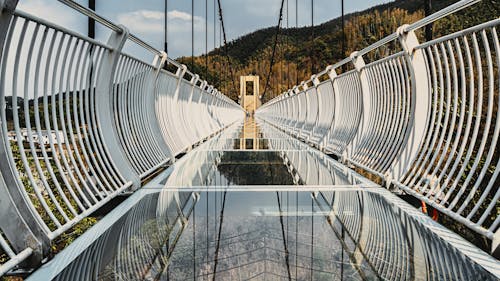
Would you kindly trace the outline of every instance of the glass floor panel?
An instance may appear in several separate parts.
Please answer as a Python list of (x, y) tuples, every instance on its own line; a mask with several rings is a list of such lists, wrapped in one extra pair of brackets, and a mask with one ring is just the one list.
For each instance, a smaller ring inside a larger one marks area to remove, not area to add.
[[(295, 139), (288, 137), (282, 132), (266, 124), (261, 124), (249, 119), (241, 126), (234, 126), (196, 148), (188, 153), (176, 163), (175, 168), (171, 175), (161, 181), (159, 188), (172, 187), (184, 188), (189, 187), (226, 187), (265, 186), (290, 186), (297, 185), (308, 186), (365, 187), (375, 187), (376, 185), (319, 151)], [(248, 138), (252, 134), (256, 138)]]
[[(496, 280), (494, 276), (457, 250), (423, 224), (418, 215), (406, 212), (386, 198), (385, 190), (380, 191), (376, 188), (356, 191), (323, 191), (319, 192), (299, 191), (178, 191), (166, 190), (146, 195), (113, 226), (120, 239), (115, 238), (109, 234), (95, 243), (93, 250), (100, 249), (107, 260), (98, 271), (98, 279), (103, 280)], [(70, 265), (57, 276), (64, 279), (83, 265), (76, 263), (72, 271)]]
[(211, 151), (197, 150), (192, 152), (179, 162), (172, 174), (161, 182), (164, 186), (171, 187), (228, 187), (254, 185), (268, 185), (272, 186), (281, 185), (338, 186), (369, 187), (375, 185), (363, 178), (353, 171), (348, 169), (329, 157), (309, 151), (291, 150), (275, 151), (261, 150), (257, 151), (251, 150)]
[(491, 262), (486, 254), (467, 252), (471, 245), (451, 232), (431, 220), (393, 194), (368, 180), (328, 156), (266, 124), (247, 119), (243, 124), (231, 126), (187, 153), (170, 168), (135, 193), (49, 263), (32, 275), (32, 280), (80, 280), (83, 274), (92, 274), (92, 279), (107, 280), (498, 280), (483, 266)]

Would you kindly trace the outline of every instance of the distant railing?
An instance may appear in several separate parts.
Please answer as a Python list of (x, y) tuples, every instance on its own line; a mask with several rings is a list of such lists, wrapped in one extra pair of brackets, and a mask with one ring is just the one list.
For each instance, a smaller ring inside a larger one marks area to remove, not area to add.
[[(396, 32), (315, 75), (308, 80), (268, 102), (257, 111), (257, 116), (293, 135), (317, 146), (326, 152), (335, 155), (343, 162), (380, 177), (387, 187), (396, 187), (414, 196), (485, 237), (492, 240), (499, 235), (500, 179), (499, 133), (500, 129), (499, 96), (499, 83), (500, 47), (497, 28), (500, 23), (500, 18), (424, 43), (419, 43), (415, 30), (480, 1), (463, 0), (413, 24), (400, 27)], [(401, 48), (386, 57), (365, 65), (364, 56), (377, 49), (396, 42)], [(353, 64), (354, 70), (338, 74), (338, 70), (346, 64)]]
[[(132, 34), (124, 26), (119, 26), (90, 10), (70, 0), (59, 1), (109, 28), (113, 32), (105, 44), (15, 9), (17, 0), (0, 1), (0, 231), (0, 276), (11, 270), (28, 269), (39, 265), (42, 259), (50, 255), (52, 242), (120, 193), (140, 188), (142, 181), (170, 162), (175, 161), (175, 156), (223, 129), (243, 116), (243, 111), (237, 104), (181, 65)], [(123, 53), (123, 45), (130, 40), (156, 56), (152, 64)], [(165, 71), (167, 63), (174, 72)]]

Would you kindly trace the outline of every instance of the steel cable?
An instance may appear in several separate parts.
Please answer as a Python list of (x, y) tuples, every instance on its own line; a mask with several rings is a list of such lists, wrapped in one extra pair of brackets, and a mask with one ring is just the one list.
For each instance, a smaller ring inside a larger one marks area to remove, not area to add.
[(236, 85), (234, 79), (233, 71), (231, 62), (229, 57), (227, 45), (227, 38), (225, 30), (222, 8), (220, 0), (217, 0), (219, 13), (219, 18), (221, 25), (223, 39), (224, 45), (224, 50), (229, 70), (229, 73), (231, 77), (230, 79), (233, 87), (233, 89), (237, 94), (237, 90)]
[(272, 68), (273, 68), (277, 45), (279, 33), (283, 15), (284, 0), (282, 0), (281, 3), (280, 11), (279, 15), (278, 22), (276, 29), (275, 37), (274, 41), (272, 54), (270, 62), (270, 66), (268, 74), (266, 80), (264, 91), (261, 97), (262, 98), (264, 97), (267, 91), (268, 85), (269, 87), (269, 82), (271, 78), (272, 72)]

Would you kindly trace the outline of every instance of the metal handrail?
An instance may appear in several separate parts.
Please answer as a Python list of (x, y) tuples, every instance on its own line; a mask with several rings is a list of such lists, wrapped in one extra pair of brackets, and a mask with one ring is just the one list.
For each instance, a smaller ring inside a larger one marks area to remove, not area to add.
[(76, 2), (71, 0), (58, 0), (58, 1), (74, 10), (79, 12), (84, 15), (107, 27), (116, 32), (122, 32), (123, 30), (120, 26), (116, 24), (102, 16), (98, 14), (94, 11), (88, 8), (83, 6)]
[[(8, 254), (8, 261), (0, 265), (0, 276), (23, 263), (23, 267), (37, 267), (51, 251), (51, 242), (124, 191), (134, 191), (142, 186), (142, 181), (174, 161), (176, 156), (196, 144), (216, 134), (243, 116), (243, 109), (233, 101), (209, 87), (202, 87), (207, 83), (190, 83), (184, 76), (198, 77), (183, 65), (169, 58), (165, 54), (113, 22), (71, 0), (59, 0), (64, 4), (104, 25), (113, 31), (108, 41), (104, 43), (18, 10), (1, 11), (0, 21), (0, 154), (6, 157), (0, 163), (0, 191), (2, 198), (2, 217), (8, 216), (9, 220), (0, 220), (0, 250)], [(145, 62), (122, 52), (127, 39), (158, 56), (153, 63)], [(166, 62), (177, 67), (176, 73), (167, 72), (162, 68)], [(6, 116), (7, 96), (11, 97), (12, 115)]]
[[(405, 27), (403, 31), (407, 33), (413, 31), (414, 31), (432, 23), (440, 19), (455, 13), (461, 10), (477, 3), (482, 0), (462, 0), (455, 3), (416, 22)], [(362, 56), (391, 42), (398, 39), (399, 34), (396, 32), (387, 36), (367, 47), (359, 51), (358, 55)]]
[[(123, 27), (118, 25), (104, 17), (98, 14), (94, 11), (72, 0), (57, 0), (80, 13), (111, 29), (111, 30), (119, 33), (123, 32)], [(131, 33), (129, 33), (127, 38), (139, 46), (145, 49), (155, 55), (161, 56), (162, 52), (150, 44), (141, 39), (137, 36)], [(181, 64), (171, 58), (167, 58), (167, 62), (177, 67), (181, 67)], [(195, 74), (188, 70), (185, 72), (193, 76)]]
[[(403, 31), (407, 33), (419, 29), (436, 21), (459, 11), (477, 3), (482, 0), (462, 0), (435, 13), (405, 27)], [(387, 44), (398, 39), (399, 36), (397, 32), (393, 32), (395, 33), (390, 34), (374, 43), (357, 52), (355, 56), (362, 56)], [(348, 57), (332, 65), (333, 70), (342, 66), (351, 62), (351, 58)], [(316, 75), (320, 76), (327, 73), (327, 69), (326, 69)]]
[[(119, 33), (123, 32), (123, 28), (92, 10), (72, 0), (57, 0), (61, 3), (86, 16), (107, 27), (114, 31)], [(138, 37), (133, 34), (129, 34), (128, 36), (130, 40), (147, 50), (156, 55), (161, 55), (161, 51), (158, 50)]]
[[(30, 265), (38, 266), (50, 251), (52, 241), (123, 191), (139, 189), (143, 180), (204, 139), (213, 136), (243, 116), (243, 110), (233, 101), (205, 83), (183, 65), (167, 57), (161, 60), (177, 67), (176, 74), (164, 71), (156, 59), (154, 65), (123, 54), (123, 45), (127, 39), (159, 57), (166, 54), (106, 18), (71, 0), (58, 1), (114, 31), (106, 44), (20, 11), (4, 12), (0, 15), (0, 154), (7, 157), (0, 162), (0, 190), (5, 206), (2, 210), (14, 223), (0, 221), (0, 248), (9, 255), (9, 261), (0, 266), (0, 275), (28, 260)], [(500, 218), (496, 217), (492, 223), (484, 223), (500, 196), (493, 185), (500, 169), (494, 162), (500, 121), (492, 117), (496, 100), (492, 99), (496, 78), (493, 65), (500, 50), (496, 30), (500, 20), (496, 20), (421, 44), (405, 38), (412, 35), (394, 33), (324, 70), (294, 89), (302, 89), (296, 94), (290, 91), (275, 98), (258, 110), (258, 115), (293, 135), (304, 138), (325, 151), (339, 156), (344, 163), (358, 167), (382, 178), (387, 187), (394, 186), (419, 198), (489, 239), (499, 230)], [(395, 40), (412, 45), (400, 52), (332, 78), (330, 83), (310, 83), (317, 78)], [(464, 0), (404, 28), (403, 32), (409, 33), (477, 2), (477, 0)], [(448, 132), (465, 126), (463, 135), (478, 138), (476, 151), (460, 138), (462, 131), (452, 134)], [(6, 118), (6, 93), (12, 94), (13, 112), (12, 120)], [(482, 183), (486, 186), (475, 207), (470, 200)], [(468, 93), (472, 101), (459, 104), (451, 96), (467, 99)], [(460, 166), (460, 161), (471, 162), (471, 172)], [(488, 110), (485, 114), (474, 98), (482, 101)], [(449, 150), (459, 155), (453, 159), (442, 152)], [(297, 114), (297, 108), (316, 112), (309, 116), (303, 111)], [(489, 177), (484, 177), (489, 167), (496, 167)], [(483, 136), (478, 130), (483, 123), (487, 129)], [(468, 90), (478, 88), (477, 97)], [(7, 124), (14, 127), (14, 132), (8, 132)], [(48, 135), (47, 143), (43, 144), (44, 133)], [(459, 185), (463, 177), (468, 186)], [(184, 77), (186, 73), (193, 79), (189, 81)], [(479, 214), (481, 205), (487, 210)]]
[(397, 33), (393, 33), (389, 35), (376, 42), (369, 46), (361, 50), (357, 53), (355, 54), (358, 56), (362, 56), (368, 53), (385, 45), (389, 43), (398, 39), (398, 35)]
[(415, 48), (418, 49), (422, 49), (432, 45), (436, 45), (436, 44), (456, 38), (461, 36), (465, 36), (471, 33), (478, 32), (485, 29), (496, 26), (500, 23), (500, 17), (498, 18), (472, 27), (443, 36), (439, 38), (434, 39), (430, 41), (424, 42)]
[(455, 13), (472, 5), (479, 3), (482, 0), (462, 0), (455, 3), (420, 20), (414, 23), (407, 26), (404, 30), (406, 32), (410, 32), (419, 29), (436, 21), (450, 15)]
[[(397, 31), (343, 60), (327, 68), (313, 77), (319, 77), (349, 62), (356, 65), (353, 71), (329, 77), (330, 82), (315, 86), (317, 90), (297, 95), (282, 94), (262, 106), (256, 113), (259, 117), (292, 135), (339, 157), (344, 164), (354, 166), (380, 178), (386, 187), (395, 187), (418, 198), (488, 239), (492, 239), (500, 230), (500, 216), (494, 213), (500, 198), (500, 192), (494, 185), (500, 174), (498, 154), (500, 125), (500, 114), (494, 111), (499, 102), (495, 93), (499, 75), (500, 47), (498, 35), (499, 18), (426, 42), (420, 43), (413, 31), (479, 2), (475, 0), (462, 0), (412, 24), (404, 26)], [(371, 51), (396, 41), (402, 50), (367, 64), (356, 60)], [(309, 102), (321, 97), (330, 103), (328, 107)], [(306, 123), (309, 115), (318, 117), (313, 127)]]

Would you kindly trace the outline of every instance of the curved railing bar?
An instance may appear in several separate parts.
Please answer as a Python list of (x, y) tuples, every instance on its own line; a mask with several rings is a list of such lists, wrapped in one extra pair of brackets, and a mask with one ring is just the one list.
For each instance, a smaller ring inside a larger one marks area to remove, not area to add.
[[(105, 17), (98, 14), (94, 11), (72, 0), (56, 0), (63, 4), (84, 15), (107, 27), (113, 31), (120, 33), (124, 31), (123, 26), (116, 24), (110, 20)], [(141, 39), (137, 36), (131, 33), (130, 32), (127, 36), (130, 40), (139, 46), (150, 52), (155, 55), (162, 56), (162, 51), (156, 48), (150, 44)], [(167, 58), (167, 62), (177, 67), (181, 67), (180, 63), (170, 58)], [(196, 75), (187, 69), (186, 73), (192, 76)]]
[[(179, 81), (181, 95), (193, 87), (185, 77), (198, 77), (184, 66), (129, 32), (126, 27), (118, 25), (73, 1), (64, 0), (60, 2), (108, 27), (112, 33), (106, 44), (16, 9), (17, 0), (0, 1), (0, 125), (0, 155), (5, 156), (0, 163), (0, 253), (6, 253), (7, 261), (0, 264), (0, 276), (11, 270), (26, 269), (39, 266), (42, 260), (51, 254), (51, 242), (122, 192), (141, 188), (141, 182), (174, 161), (178, 154), (216, 134), (244, 116), (239, 105), (201, 81), (193, 86), (200, 91), (200, 99), (192, 102), (182, 97), (174, 97), (167, 92), (173, 89), (168, 85)], [(128, 39), (156, 56), (151, 64), (125, 54), (122, 48)], [(192, 132), (175, 123), (176, 119), (188, 121), (193, 113), (202, 115), (203, 132)], [(14, 112), (20, 113), (13, 116), (15, 133), (8, 132), (11, 120), (6, 117), (6, 96), (10, 96), (24, 98), (21, 108), (17, 108), (18, 100), (13, 100)], [(164, 120), (169, 104), (185, 107), (180, 112), (182, 116), (168, 116), (169, 120)], [(164, 69), (166, 63), (183, 70), (176, 75)], [(13, 34), (22, 31), (24, 43)], [(182, 135), (186, 137), (169, 144), (169, 138), (175, 139)], [(15, 62), (14, 72), (6, 71)], [(16, 163), (18, 158), (22, 160), (20, 168)], [(11, 137), (20, 146), (14, 146)]]
[[(498, 154), (498, 134), (500, 122), (498, 113), (492, 111), (499, 104), (496, 91), (499, 73), (497, 63), (500, 59), (500, 45), (498, 35), (499, 18), (426, 42), (420, 43), (413, 31), (479, 2), (475, 0), (462, 0), (410, 25), (404, 25), (392, 34), (318, 73), (294, 88), (309, 86), (315, 79), (328, 75), (332, 85), (337, 83), (337, 88), (325, 83), (329, 94), (336, 98), (333, 106), (343, 105), (340, 112), (335, 112), (334, 119), (327, 135), (337, 134), (319, 141), (314, 138), (304, 138), (306, 142), (334, 155), (345, 164), (352, 165), (380, 178), (382, 184), (389, 188), (397, 188), (418, 198), (488, 239), (498, 241), (493, 243), (493, 251), (498, 247), (500, 218), (493, 210), (499, 206), (500, 190), (493, 188), (500, 174)], [(306, 92), (297, 93), (289, 90), (267, 102), (255, 113), (261, 118), (293, 136), (303, 128), (295, 111), (322, 109), (288, 106), (298, 102)], [(360, 124), (351, 123), (356, 117), (352, 108), (344, 106), (343, 99), (350, 99), (351, 104), (355, 102), (352, 98), (354, 87), (339, 87), (339, 82), (344, 82), (347, 72), (337, 76), (336, 68), (351, 62), (355, 69), (347, 73), (355, 73), (360, 80), (363, 97), (360, 101), (363, 107)], [(363, 55), (397, 40), (402, 50), (365, 65)], [(335, 149), (338, 145), (338, 140), (348, 140), (349, 145), (339, 152)], [(345, 131), (346, 126), (356, 131), (356, 136), (351, 140)], [(468, 169), (463, 160), (471, 164)], [(397, 132), (383, 132), (397, 129)]]
[[(113, 31), (120, 33), (124, 31), (122, 26), (118, 25), (104, 17), (98, 14), (94, 11), (88, 8), (83, 6), (76, 2), (71, 0), (57, 0), (61, 3), (66, 5), (72, 9), (79, 12), (84, 15), (107, 27)], [(129, 39), (140, 46), (156, 55), (161, 55), (161, 51), (158, 50), (149, 44), (132, 34), (129, 34), (128, 37)]]
[(432, 23), (438, 20), (448, 16), (468, 7), (478, 3), (482, 0), (461, 0), (428, 16), (411, 24), (404, 28), (404, 32), (409, 32), (414, 31)]

